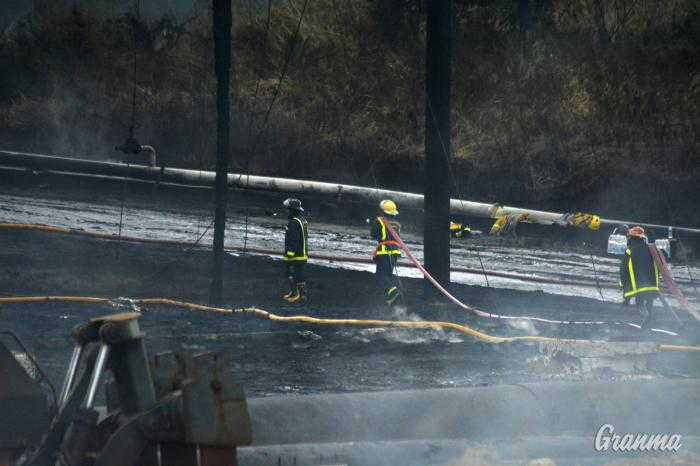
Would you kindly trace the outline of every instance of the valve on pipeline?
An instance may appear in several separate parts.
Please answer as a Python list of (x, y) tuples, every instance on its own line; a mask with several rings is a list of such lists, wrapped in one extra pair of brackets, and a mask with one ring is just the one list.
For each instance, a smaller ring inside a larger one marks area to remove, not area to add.
[(135, 155), (144, 152), (150, 152), (150, 167), (156, 167), (156, 151), (151, 145), (140, 145), (134, 135), (134, 128), (130, 126), (129, 135), (124, 143), (115, 147), (116, 150), (126, 154), (126, 163), (131, 163), (136, 159)]

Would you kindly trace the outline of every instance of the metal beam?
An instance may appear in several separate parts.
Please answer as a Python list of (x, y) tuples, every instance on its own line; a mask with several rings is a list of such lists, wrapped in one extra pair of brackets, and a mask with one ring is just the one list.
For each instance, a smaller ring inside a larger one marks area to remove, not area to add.
[[(425, 168), (424, 227), (425, 268), (442, 286), (450, 283), (450, 238), (449, 233), (450, 211), (450, 179), (449, 166), (451, 155), (451, 73), (453, 30), (453, 0), (434, 0), (427, 3), (426, 87), (425, 154), (426, 164)], [(433, 290), (432, 286), (426, 281), (426, 292)]]
[(216, 189), (214, 233), (213, 246), (213, 272), (210, 296), (210, 304), (222, 304), (224, 240), (226, 216), (227, 194), (228, 188), (227, 183), (230, 134), (230, 90), (231, 46), (231, 25), (232, 21), (231, 0), (213, 0), (213, 25), (215, 49), (215, 67), (217, 82), (217, 131), (216, 176), (215, 183)]

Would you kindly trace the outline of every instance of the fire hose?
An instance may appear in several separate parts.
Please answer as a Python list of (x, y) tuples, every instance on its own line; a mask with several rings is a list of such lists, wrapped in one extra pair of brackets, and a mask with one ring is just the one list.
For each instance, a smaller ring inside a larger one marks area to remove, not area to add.
[(660, 253), (655, 244), (649, 244), (649, 249), (655, 262), (663, 277), (666, 284), (673, 295), (677, 300), (682, 308), (700, 322), (700, 313), (693, 309), (671, 276), (664, 255)]
[[(565, 321), (526, 316), (509, 316), (492, 313), (474, 308), (465, 304), (451, 294), (433, 277), (429, 273), (412, 253), (392, 226), (388, 220), (384, 220), (387, 229), (402, 250), (406, 253), (410, 260), (421, 272), (426, 279), (439, 291), (452, 302), (461, 308), (478, 316), (483, 317), (501, 319), (506, 319), (527, 320), (555, 324), (574, 324), (591, 325), (614, 324), (610, 322), (594, 321)], [(697, 319), (696, 313), (691, 310), (688, 303), (688, 312)], [(630, 326), (639, 327), (638, 325), (630, 323), (622, 323)], [(672, 283), (673, 283), (667, 268), (665, 268), (668, 276)]]
[[(0, 297), (0, 303), (31, 303), (55, 301), (66, 302), (101, 303), (116, 305), (127, 305), (131, 307), (149, 305), (157, 305), (230, 315), (252, 314), (272, 321), (290, 323), (304, 323), (316, 325), (327, 325), (369, 327), (396, 327), (417, 329), (422, 328), (440, 328), (454, 330), (470, 336), (487, 343), (530, 342), (536, 342), (550, 344), (573, 343), (589, 344), (606, 343), (602, 341), (582, 339), (564, 339), (540, 336), (524, 336), (504, 337), (487, 334), (463, 325), (451, 322), (435, 321), (401, 321), (362, 319), (336, 319), (320, 318), (303, 315), (289, 316), (281, 316), (255, 307), (241, 308), (236, 309), (210, 306), (163, 298), (143, 298), (137, 299), (125, 298), (113, 299), (102, 297), (64, 296), (26, 296), (24, 297)], [(658, 351), (671, 351), (700, 352), (700, 346), (658, 344)]]

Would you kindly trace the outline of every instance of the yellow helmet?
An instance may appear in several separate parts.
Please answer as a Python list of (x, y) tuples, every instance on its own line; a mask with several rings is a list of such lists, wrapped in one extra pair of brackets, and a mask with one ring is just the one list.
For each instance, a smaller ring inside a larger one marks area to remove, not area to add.
[(399, 214), (396, 204), (391, 200), (382, 200), (379, 205), (380, 209), (385, 213), (389, 215), (395, 216)]
[(601, 224), (600, 217), (596, 215), (592, 215), (588, 227), (591, 230), (598, 231), (600, 228)]

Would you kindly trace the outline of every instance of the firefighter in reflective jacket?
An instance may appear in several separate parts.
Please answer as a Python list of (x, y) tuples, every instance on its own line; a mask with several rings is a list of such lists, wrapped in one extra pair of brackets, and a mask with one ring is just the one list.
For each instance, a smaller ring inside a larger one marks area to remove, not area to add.
[(293, 198), (284, 200), (283, 205), (288, 208), (289, 213), (288, 218), (288, 223), (285, 229), (285, 250), (283, 258), (286, 264), (286, 272), (290, 287), (288, 292), (282, 298), (289, 302), (295, 302), (301, 300), (306, 300), (304, 273), (304, 267), (308, 258), (308, 224), (306, 220), (302, 215), (303, 209), (300, 200)]
[(634, 296), (636, 305), (641, 307), (644, 315), (643, 327), (649, 320), (654, 300), (659, 296), (659, 270), (652, 257), (646, 241), (645, 231), (642, 227), (636, 226), (629, 229), (627, 234), (628, 242), (625, 256), (621, 259), (620, 270), (620, 285), (623, 291), (623, 302), (626, 306)]
[(456, 238), (470, 237), (473, 233), (470, 227), (466, 224), (456, 223), (451, 221), (449, 227), (451, 237)]
[(373, 254), (373, 259), (376, 264), (376, 276), (384, 297), (385, 302), (389, 305), (393, 304), (400, 294), (399, 284), (394, 272), (396, 262), (401, 253), (398, 243), (392, 238), (386, 226), (388, 221), (398, 234), (401, 225), (395, 221), (389, 221), (384, 215), (395, 217), (399, 214), (395, 203), (390, 200), (382, 200), (379, 205), (381, 214), (375, 218), (371, 225), (371, 237), (378, 242), (376, 249)]

